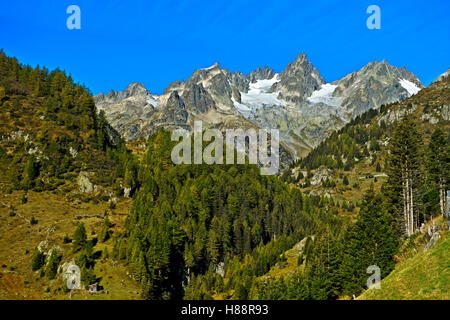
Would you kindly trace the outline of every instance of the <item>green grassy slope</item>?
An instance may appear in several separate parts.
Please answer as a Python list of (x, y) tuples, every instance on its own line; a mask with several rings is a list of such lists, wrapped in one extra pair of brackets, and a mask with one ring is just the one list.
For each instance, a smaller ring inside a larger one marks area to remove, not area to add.
[(441, 237), (435, 246), (426, 252), (423, 251), (408, 259), (400, 263), (391, 274), (381, 281), (381, 289), (374, 289), (365, 291), (358, 299), (363, 300), (382, 300), (429, 299), (450, 300), (450, 232), (441, 233)]

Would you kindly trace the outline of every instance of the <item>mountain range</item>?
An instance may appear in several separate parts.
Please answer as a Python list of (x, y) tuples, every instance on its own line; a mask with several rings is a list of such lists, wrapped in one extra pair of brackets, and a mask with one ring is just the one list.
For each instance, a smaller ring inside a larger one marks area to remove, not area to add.
[(374, 61), (369, 63), (360, 70), (351, 73), (341, 79), (327, 83), (303, 52), (282, 71), (278, 73), (266, 66), (253, 71), (246, 75), (238, 71), (232, 73), (217, 63), (208, 68), (195, 70), (186, 81), (173, 81), (160, 96), (153, 94), (140, 83), (133, 82), (123, 91), (112, 91), (98, 94), (94, 98), (98, 111), (103, 110), (109, 123), (128, 141), (146, 137), (161, 127), (168, 129), (181, 128), (191, 129), (195, 120), (203, 120), (203, 127), (213, 127), (222, 130), (229, 128), (276, 128), (280, 130), (281, 149), (286, 151), (281, 163), (288, 164), (294, 160), (304, 156), (333, 132), (341, 128), (352, 119), (370, 109), (397, 101), (401, 101), (415, 94), (424, 87), (417, 76), (403, 68), (392, 66), (384, 60), (380, 62)]

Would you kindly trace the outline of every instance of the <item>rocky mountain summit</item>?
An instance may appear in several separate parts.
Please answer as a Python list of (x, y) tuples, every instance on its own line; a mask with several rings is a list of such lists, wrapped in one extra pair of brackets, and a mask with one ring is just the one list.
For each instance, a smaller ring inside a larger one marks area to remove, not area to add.
[(434, 80), (434, 82), (438, 82), (441, 81), (446, 78), (450, 75), (450, 67), (449, 69)]
[(332, 97), (341, 99), (340, 108), (340, 116), (348, 120), (370, 109), (381, 105), (403, 100), (416, 93), (424, 87), (415, 75), (407, 71), (404, 67), (400, 69), (390, 65), (384, 60), (381, 62), (373, 61), (360, 70), (352, 73), (341, 79), (330, 84), (336, 87)]
[(175, 81), (168, 86), (160, 96), (152, 94), (139, 83), (132, 83), (122, 92), (111, 91), (105, 95), (101, 93), (94, 98), (99, 110), (104, 110), (107, 118), (115, 129), (127, 140), (135, 140), (147, 136), (159, 128), (192, 128), (193, 120), (202, 120), (205, 127), (213, 127), (222, 130), (229, 128), (279, 128), (282, 145), (289, 154), (291, 159), (301, 158), (322, 141), (332, 132), (339, 129), (355, 117), (371, 108), (377, 108), (384, 104), (403, 100), (416, 93), (424, 87), (417, 77), (405, 69), (392, 66), (385, 61), (368, 63), (365, 67), (331, 83), (327, 83), (303, 53), (278, 74), (268, 67), (258, 68), (246, 75), (238, 71), (232, 72), (222, 67), (217, 63), (210, 67), (196, 70), (186, 81)]

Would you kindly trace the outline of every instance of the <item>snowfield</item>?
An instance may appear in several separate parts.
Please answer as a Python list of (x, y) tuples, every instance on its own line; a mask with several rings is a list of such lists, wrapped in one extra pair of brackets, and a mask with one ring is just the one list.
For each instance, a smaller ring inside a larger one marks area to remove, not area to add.
[(319, 90), (314, 91), (310, 97), (306, 99), (313, 104), (322, 103), (335, 107), (339, 107), (341, 105), (342, 99), (343, 98), (333, 97), (333, 93), (337, 86), (338, 85), (327, 84), (323, 84)]
[(418, 87), (413, 83), (409, 81), (404, 79), (400, 79), (400, 81), (399, 81), (402, 87), (406, 89), (410, 95), (414, 95), (421, 90), (419, 87)]
[(154, 96), (152, 95), (148, 98), (147, 103), (151, 105), (155, 108), (159, 107), (158, 106), (158, 96)]
[(279, 106), (285, 106), (289, 104), (284, 101), (277, 98), (279, 92), (270, 92), (271, 88), (274, 83), (279, 82), (278, 75), (276, 75), (271, 79), (258, 80), (254, 83), (250, 83), (248, 93), (240, 92), (241, 96), (241, 103), (237, 103), (237, 102), (233, 100), (235, 106), (238, 110), (241, 113), (245, 116), (248, 117), (252, 111), (258, 110), (260, 108), (266, 106), (272, 107)]

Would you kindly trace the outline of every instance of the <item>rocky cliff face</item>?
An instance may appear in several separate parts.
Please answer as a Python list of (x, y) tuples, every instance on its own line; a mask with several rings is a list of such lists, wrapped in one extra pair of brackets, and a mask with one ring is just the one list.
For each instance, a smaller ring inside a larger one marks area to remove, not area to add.
[(423, 86), (415, 75), (402, 68), (391, 66), (386, 61), (369, 63), (365, 67), (331, 83), (326, 83), (304, 54), (301, 54), (278, 75), (266, 66), (262, 70), (260, 67), (246, 75), (238, 71), (232, 73), (217, 63), (208, 68), (196, 70), (186, 81), (175, 81), (166, 88), (161, 96), (153, 95), (138, 83), (132, 83), (122, 92), (111, 91), (105, 95), (99, 94), (95, 98), (98, 109), (104, 111), (111, 124), (127, 140), (133, 140), (150, 134), (161, 127), (170, 129), (179, 127), (191, 128), (194, 120), (202, 120), (205, 127), (215, 127), (223, 130), (227, 128), (279, 128), (284, 157), (287, 162), (305, 155), (332, 132), (339, 129), (352, 118), (370, 109), (399, 100), (403, 100), (419, 91)]

